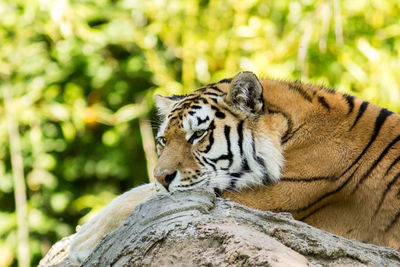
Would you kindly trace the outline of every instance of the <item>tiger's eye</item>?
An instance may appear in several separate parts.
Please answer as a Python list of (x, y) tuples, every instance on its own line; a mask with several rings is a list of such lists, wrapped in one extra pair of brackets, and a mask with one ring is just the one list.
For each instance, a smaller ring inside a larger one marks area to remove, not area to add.
[(195, 134), (196, 137), (201, 137), (205, 132), (205, 130), (199, 130), (201, 131), (196, 131)]

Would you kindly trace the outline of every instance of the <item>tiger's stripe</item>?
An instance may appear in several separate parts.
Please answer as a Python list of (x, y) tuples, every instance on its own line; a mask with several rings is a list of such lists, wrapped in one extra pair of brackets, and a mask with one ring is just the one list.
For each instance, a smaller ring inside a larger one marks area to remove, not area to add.
[[(167, 186), (165, 170), (179, 173), (173, 181), (168, 181), (168, 188), (204, 186), (211, 187), (218, 196), (226, 197), (253, 208), (278, 212), (291, 212), (295, 218), (333, 233), (365, 242), (400, 248), (400, 119), (399, 115), (353, 96), (317, 86), (295, 82), (268, 80), (258, 80), (253, 73), (243, 72), (231, 79), (224, 79), (219, 82), (203, 87), (189, 95), (181, 97), (159, 98), (157, 105), (165, 109), (165, 120), (158, 134), (158, 139), (167, 140), (166, 144), (157, 141), (160, 159), (155, 171), (158, 180)], [(194, 171), (195, 175), (188, 179), (184, 175)]]

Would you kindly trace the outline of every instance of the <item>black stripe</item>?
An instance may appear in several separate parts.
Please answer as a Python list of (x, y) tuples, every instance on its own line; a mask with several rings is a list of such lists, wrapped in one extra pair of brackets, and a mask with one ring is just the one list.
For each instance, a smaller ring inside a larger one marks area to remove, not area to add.
[(281, 181), (292, 182), (311, 182), (327, 180), (328, 181), (334, 181), (338, 180), (338, 177), (332, 176), (321, 176), (319, 177), (300, 177), (302, 178), (294, 177), (283, 177), (280, 179)]
[[(193, 151), (193, 154), (194, 156), (201, 166), (205, 166), (205, 165), (202, 159), (202, 155), (196, 151)], [(198, 174), (196, 170), (196, 174), (199, 175), (199, 172)]]
[(229, 175), (234, 177), (239, 178), (241, 177), (241, 174), (239, 173), (229, 173)]
[(381, 110), (375, 122), (375, 125), (373, 133), (369, 142), (366, 147), (365, 147), (361, 153), (357, 158), (340, 176), (342, 176), (350, 170), (363, 156), (375, 140), (378, 135), (383, 123), (384, 123), (385, 119), (393, 113), (385, 109), (381, 109)]
[(382, 196), (381, 197), (380, 201), (376, 210), (375, 211), (374, 216), (376, 216), (381, 207), (381, 206), (383, 202), (386, 197), (386, 196), (391, 189), (393, 185), (398, 179), (400, 177), (400, 173), (398, 173), (388, 184)]
[(252, 133), (252, 144), (251, 144), (252, 146), (253, 158), (258, 164), (262, 166), (263, 169), (265, 169), (265, 166), (264, 161), (261, 157), (257, 156), (256, 152), (254, 136)]
[(248, 163), (247, 159), (245, 158), (243, 158), (241, 165), (242, 170), (241, 171), (241, 172), (246, 173), (250, 171), (251, 171), (249, 166)]
[(354, 107), (354, 96), (348, 95), (349, 94), (344, 94), (343, 96), (345, 99), (349, 107), (349, 110), (347, 114), (348, 115), (353, 111)]
[(217, 118), (223, 119), (227, 116), (222, 112), (221, 112), (219, 108), (217, 106), (211, 105), (211, 109), (214, 110), (215, 110), (215, 114)]
[(313, 211), (299, 219), (298, 219), (299, 221), (303, 221), (313, 215), (329, 205), (331, 204), (329, 203), (327, 203), (323, 205)]
[(218, 188), (215, 187), (214, 189), (214, 193), (216, 196), (217, 197), (221, 197), (222, 191)]
[(231, 83), (232, 79), (233, 78), (228, 78), (230, 79), (223, 79), (218, 82), (219, 83)]
[(289, 82), (288, 84), (288, 88), (297, 92), (306, 100), (309, 102), (312, 102), (312, 98), (303, 90), (302, 85), (301, 83), (293, 82)]
[(191, 104), (193, 103), (191, 101), (187, 101), (187, 100), (191, 100), (193, 99), (188, 99), (183, 102), (179, 103), (179, 105), (172, 110), (170, 115), (168, 117), (173, 115), (175, 112), (186, 109), (189, 109)]
[[(173, 121), (178, 120), (178, 118), (179, 117), (175, 116), (170, 118), (168, 116), (169, 122), (167, 123), (172, 124)], [(174, 114), (170, 114), (171, 116)]]
[(189, 105), (194, 101), (199, 100), (197, 99), (201, 98), (201, 95), (195, 94), (189, 94), (191, 95), (187, 95), (184, 100), (181, 100), (183, 101), (177, 103), (177, 105), (185, 104), (183, 105)]
[(186, 97), (188, 96), (186, 95), (174, 95), (176, 94), (165, 97), (171, 100), (178, 101), (176, 100), (181, 100)]
[(332, 88), (327, 88), (323, 86), (320, 86), (320, 89), (325, 91), (331, 94), (336, 94), (336, 90)]
[(222, 96), (222, 95), (210, 92), (204, 92), (203, 95), (207, 95), (219, 97)]
[(269, 184), (272, 180), (270, 176), (269, 176), (267, 172), (263, 172), (263, 179), (262, 181), (264, 185), (265, 185)]
[(323, 195), (316, 200), (304, 207), (292, 211), (299, 212), (304, 211), (308, 209), (324, 199), (330, 196), (339, 192), (340, 191), (350, 182), (360, 166), (360, 164), (354, 171), (347, 179), (347, 180), (334, 190), (327, 193)]
[(210, 124), (209, 129), (210, 132), (209, 137), (208, 139), (209, 143), (206, 147), (205, 150), (199, 152), (204, 153), (208, 153), (211, 149), (214, 143), (214, 134), (215, 124), (213, 120)]
[(213, 97), (210, 97), (210, 98), (214, 103), (218, 105), (218, 99)]
[(184, 185), (181, 184), (177, 186), (181, 187), (189, 187), (190, 186), (191, 187), (196, 185), (204, 181), (205, 180), (199, 180), (190, 184)]
[(200, 100), (204, 103), (202, 104), (206, 104), (207, 106), (208, 102), (207, 99), (203, 98)]
[(395, 224), (400, 217), (400, 210), (395, 216), (391, 223), (386, 227), (385, 232), (385, 233), (389, 231)]
[(389, 172), (397, 163), (398, 161), (399, 163), (400, 157), (399, 155), (391, 164), (387, 170), (385, 174), (385, 177)]
[(164, 137), (158, 137), (156, 140), (156, 145), (158, 145), (165, 146), (165, 142), (160, 140), (162, 139), (160, 138), (166, 138)]
[(194, 153), (195, 154), (193, 154), (195, 158), (198, 162), (200, 166), (205, 166), (205, 165), (202, 161), (200, 157)]
[(330, 106), (329, 105), (326, 101), (326, 99), (322, 96), (318, 96), (318, 102), (327, 109), (328, 109), (328, 111), (330, 110)]
[(399, 135), (388, 145), (386, 147), (379, 157), (374, 162), (370, 168), (368, 170), (360, 179), (352, 193), (354, 193), (358, 188), (371, 173), (374, 169), (379, 163), (382, 159), (395, 144), (400, 141), (400, 135)]
[(219, 89), (219, 88), (214, 85), (210, 85), (209, 87), (208, 85), (208, 88), (219, 92), (222, 93), (223, 93), (223, 91)]
[(221, 107), (215, 107), (217, 106), (213, 105), (210, 107), (215, 110), (223, 110), (220, 112), (223, 112), (228, 113), (234, 117), (239, 117), (242, 113), (240, 112), (234, 113), (228, 108), (223, 107), (219, 106)]
[(208, 165), (212, 167), (215, 172), (217, 169), (214, 163), (210, 162), (207, 158), (203, 157), (202, 156), (203, 161)]
[(210, 159), (212, 162), (216, 163), (221, 160), (228, 160), (229, 164), (228, 167), (230, 167), (232, 165), (233, 161), (233, 154), (231, 150), (230, 133), (230, 128), (231, 127), (226, 125), (224, 128), (224, 133), (227, 144), (227, 154), (219, 156), (218, 158)]
[(229, 187), (225, 189), (227, 190), (235, 189), (236, 188), (236, 184), (241, 175), (240, 173), (232, 173), (228, 174), (233, 177), (230, 178), (230, 186), (227, 186)]
[(237, 126), (238, 140), (238, 145), (240, 150), (240, 154), (242, 157), (243, 153), (243, 123), (245, 123), (241, 120), (238, 124)]
[(354, 122), (353, 121), (353, 125), (350, 128), (351, 131), (357, 123), (359, 119), (360, 119), (367, 107), (369, 103), (365, 101), (364, 100), (360, 107), (356, 118)]
[(268, 174), (267, 171), (265, 164), (265, 163), (262, 157), (258, 156), (257, 155), (255, 145), (255, 141), (253, 133), (252, 136), (252, 144), (253, 158), (261, 167), (263, 171), (263, 184), (265, 185), (271, 181), (272, 180)]
[(197, 124), (199, 127), (199, 125), (204, 123), (208, 121), (209, 121), (209, 116), (205, 116), (207, 117), (203, 120), (201, 118), (197, 117)]
[(224, 113), (219, 111), (216, 111), (215, 116), (216, 114), (216, 117), (220, 119), (224, 119), (226, 117)]
[(289, 140), (295, 136), (295, 134), (305, 125), (304, 123), (302, 124), (291, 133), (289, 134), (291, 135), (285, 136), (284, 137), (286, 138), (282, 138), (281, 143), (282, 145), (289, 141)]
[(202, 109), (202, 107), (197, 105), (193, 105), (189, 108), (197, 110), (195, 109), (199, 110), (197, 109)]
[[(287, 142), (291, 137), (289, 137), (289, 134), (293, 135), (295, 133), (291, 133), (293, 127), (293, 123), (291, 117), (286, 113), (282, 111), (273, 110), (269, 108), (267, 110), (268, 113), (273, 114), (278, 114), (282, 116), (286, 119), (288, 125), (286, 130), (281, 139), (281, 144), (283, 144)], [(267, 103), (266, 104), (267, 106), (271, 106), (271, 104)]]

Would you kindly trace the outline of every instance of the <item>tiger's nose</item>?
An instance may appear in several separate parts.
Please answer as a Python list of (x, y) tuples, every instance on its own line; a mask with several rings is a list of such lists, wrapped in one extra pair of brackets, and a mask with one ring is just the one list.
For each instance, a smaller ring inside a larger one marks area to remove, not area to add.
[(160, 173), (158, 173), (154, 175), (157, 180), (169, 191), (169, 186), (174, 179), (175, 179), (177, 175), (177, 171), (164, 171)]

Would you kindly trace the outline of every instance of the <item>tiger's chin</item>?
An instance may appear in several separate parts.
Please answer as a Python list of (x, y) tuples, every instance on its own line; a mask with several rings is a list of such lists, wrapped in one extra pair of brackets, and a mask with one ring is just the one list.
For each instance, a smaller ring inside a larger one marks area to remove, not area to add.
[(251, 188), (264, 186), (268, 184), (275, 183), (279, 180), (279, 176), (278, 178), (271, 179), (270, 176), (266, 170), (258, 172), (252, 171), (231, 173), (231, 172), (218, 171), (208, 175), (208, 177), (197, 183), (193, 186), (190, 186), (190, 188), (202, 188), (212, 190), (216, 196), (221, 196), (223, 192), (229, 191), (234, 192), (240, 192), (247, 189)]

